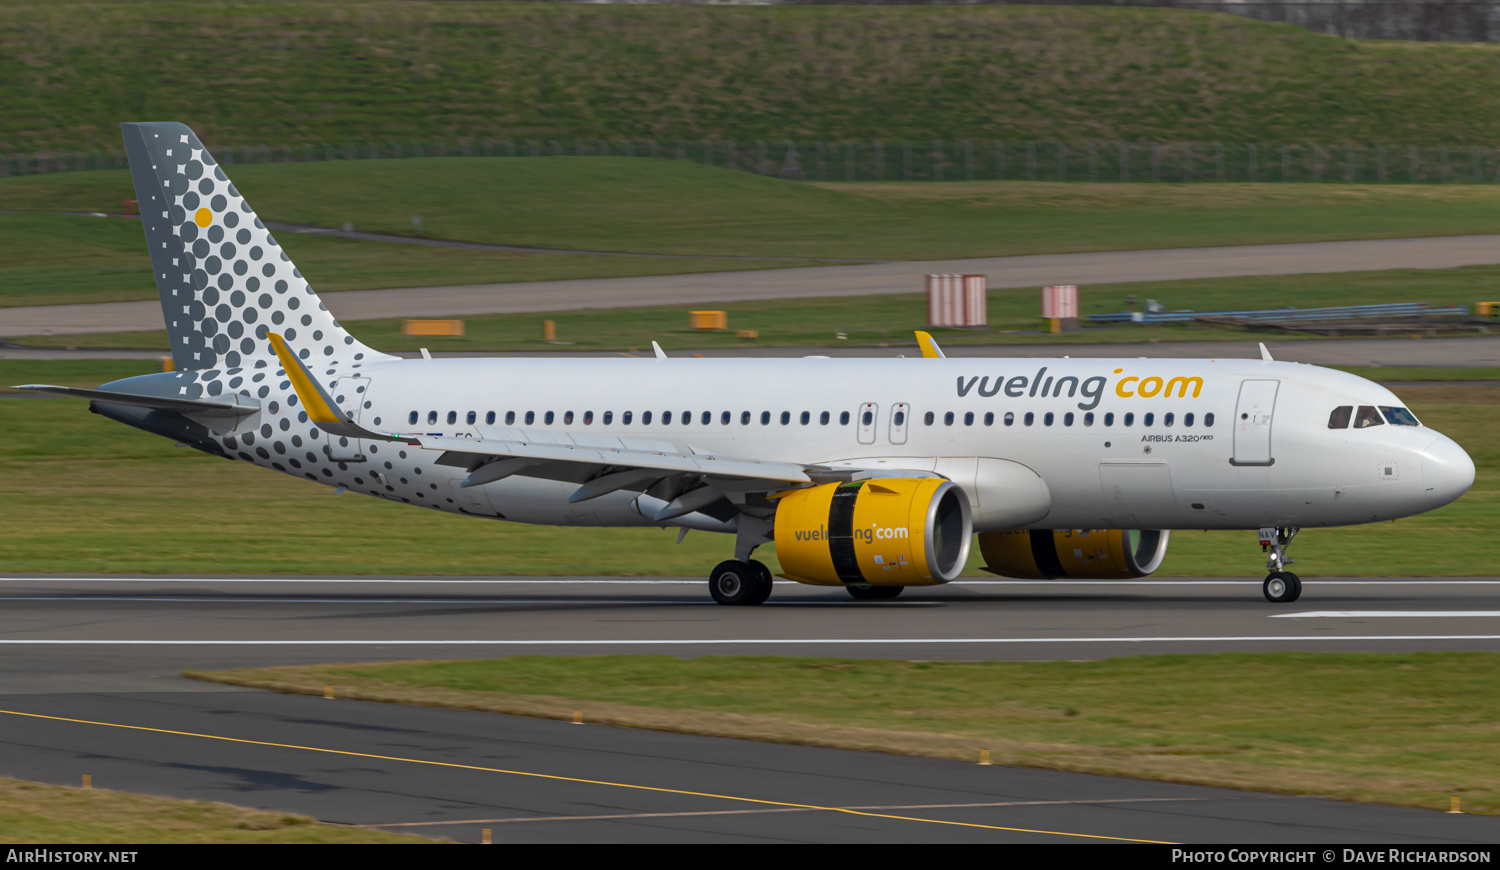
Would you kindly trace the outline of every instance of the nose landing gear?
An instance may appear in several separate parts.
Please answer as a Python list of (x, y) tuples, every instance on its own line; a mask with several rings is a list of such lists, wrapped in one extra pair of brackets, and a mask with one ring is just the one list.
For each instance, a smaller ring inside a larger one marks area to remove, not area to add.
[(1294, 573), (1283, 569), (1296, 560), (1285, 557), (1285, 551), (1300, 529), (1296, 528), (1263, 528), (1259, 530), (1260, 542), (1267, 555), (1267, 567), (1270, 572), (1263, 583), (1263, 594), (1267, 601), (1274, 603), (1291, 603), (1299, 599), (1302, 589), (1300, 578)]

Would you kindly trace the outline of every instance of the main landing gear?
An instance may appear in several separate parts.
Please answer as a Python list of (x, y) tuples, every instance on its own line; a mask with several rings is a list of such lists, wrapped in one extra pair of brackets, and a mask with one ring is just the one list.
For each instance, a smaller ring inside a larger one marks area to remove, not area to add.
[(1291, 541), (1300, 530), (1296, 528), (1262, 528), (1260, 532), (1260, 542), (1264, 551), (1268, 553), (1267, 567), (1270, 572), (1263, 583), (1263, 594), (1268, 601), (1274, 603), (1294, 603), (1301, 596), (1302, 586), (1300, 578), (1294, 573), (1284, 570), (1285, 566), (1295, 561), (1285, 556), (1285, 551)]
[(771, 594), (773, 586), (772, 574), (767, 566), (756, 560), (745, 560), (731, 559), (720, 563), (712, 572), (709, 579), (710, 593), (716, 602), (723, 605), (758, 605), (764, 603)]

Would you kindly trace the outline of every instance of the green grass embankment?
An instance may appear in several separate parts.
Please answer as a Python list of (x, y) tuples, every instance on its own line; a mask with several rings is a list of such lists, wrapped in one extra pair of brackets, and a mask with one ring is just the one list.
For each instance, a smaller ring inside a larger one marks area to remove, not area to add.
[(561, 141), (634, 138), (694, 144), (705, 138), (778, 141), (786, 139), (928, 141), (933, 139), (1359, 142), (1478, 144), (1500, 140), (1500, 53), (1494, 45), (1349, 40), (1227, 15), (1162, 9), (996, 6), (837, 6), (772, 8), (329, 0), (199, 3), (182, 0), (60, 0), (43, 4), (7, 4), (0, 18), (0, 152), (118, 148), (121, 120), (181, 120), (196, 125), (209, 144), (358, 143), (443, 138)]
[[(330, 489), (244, 464), (216, 459), (88, 413), (86, 403), (66, 398), (0, 398), (0, 504), (5, 504), (5, 535), (0, 536), (0, 565), (13, 572), (200, 573), (652, 575), (699, 576), (729, 553), (727, 537), (694, 532), (677, 546), (673, 530), (548, 527), (476, 520), (350, 494), (333, 496)], [(1473, 490), (1453, 505), (1393, 523), (1313, 530), (1299, 537), (1294, 553), (1307, 576), (1388, 575), (1491, 575), (1500, 561), (1500, 546), (1491, 532), (1500, 522), (1500, 445), (1490, 436), (1500, 395), (1496, 386), (1404, 387), (1398, 391), (1425, 423), (1454, 437), (1473, 456), (1479, 471)], [(1160, 576), (1259, 576), (1261, 556), (1249, 532), (1183, 532), (1175, 535)], [(0, 361), (0, 384), (58, 381), (86, 385), (155, 369), (151, 360), (102, 364), (71, 362), (52, 370), (49, 362)], [(771, 546), (756, 555), (779, 571)], [(231, 515), (255, 522), (224, 523), (211, 518)], [(981, 576), (977, 551), (968, 571)], [(184, 523), (183, 516), (209, 519)]]
[(1226, 653), (1127, 657), (1088, 662), (919, 662), (817, 658), (711, 657), (681, 659), (662, 656), (528, 657), (470, 661), (319, 665), (186, 673), (190, 677), (306, 694), (321, 694), (328, 685), (341, 697), (563, 718), (580, 709), (588, 722), (802, 744), (974, 760), (983, 748), (999, 763), (1444, 809), (1456, 795), (1470, 813), (1500, 811), (1500, 763), (1491, 745), (1500, 692), (1500, 661), (1494, 653)]

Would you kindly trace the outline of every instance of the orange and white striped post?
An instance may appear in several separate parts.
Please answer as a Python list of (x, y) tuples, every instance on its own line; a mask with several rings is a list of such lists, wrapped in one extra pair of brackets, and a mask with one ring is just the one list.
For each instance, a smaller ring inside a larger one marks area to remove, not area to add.
[(953, 274), (935, 274), (926, 276), (927, 308), (927, 323), (932, 326), (987, 326), (987, 276), (980, 274), (961, 275)]

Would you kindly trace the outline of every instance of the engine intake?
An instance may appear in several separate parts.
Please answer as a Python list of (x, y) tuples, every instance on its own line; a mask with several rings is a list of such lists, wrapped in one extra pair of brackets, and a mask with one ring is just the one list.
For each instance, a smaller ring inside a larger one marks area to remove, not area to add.
[(824, 485), (787, 492), (780, 498), (773, 525), (777, 556), (788, 578), (813, 585), (862, 585), (897, 586), (942, 584), (957, 578), (965, 566), (971, 545), (972, 521), (968, 496), (952, 482), (934, 478), (882, 478), (874, 480)]
[(1166, 554), (1169, 537), (1169, 530), (1010, 530), (982, 533), (978, 537), (986, 571), (1002, 576), (1025, 579), (1126, 579), (1148, 576), (1158, 569)]

